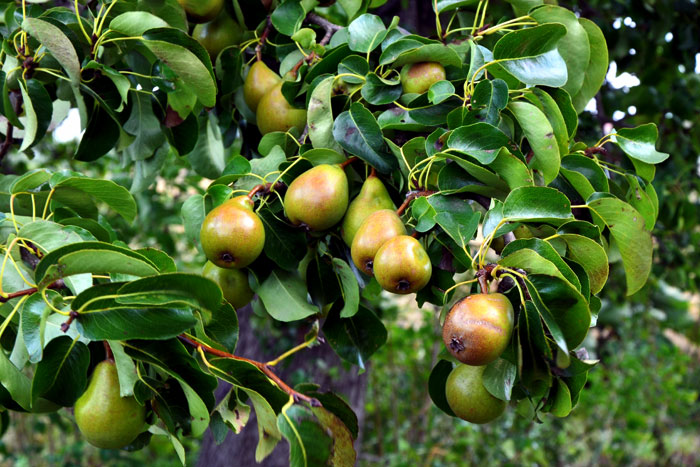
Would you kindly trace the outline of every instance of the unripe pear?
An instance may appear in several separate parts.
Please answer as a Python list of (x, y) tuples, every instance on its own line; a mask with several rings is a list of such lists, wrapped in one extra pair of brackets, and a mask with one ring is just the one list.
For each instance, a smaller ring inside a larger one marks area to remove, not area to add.
[(186, 11), (188, 20), (194, 23), (205, 23), (213, 20), (222, 11), (224, 4), (224, 0), (178, 0), (178, 2)]
[(373, 213), (368, 216), (357, 231), (354, 237), (351, 248), (351, 255), (354, 263), (360, 270), (369, 275), (373, 275), (373, 266), (375, 257), (379, 249), (389, 240), (400, 235), (406, 235), (406, 230), (404, 224), (394, 210), (390, 209), (383, 209)]
[(208, 52), (213, 61), (214, 61), (221, 51), (226, 47), (238, 44), (241, 40), (243, 35), (243, 30), (239, 24), (231, 18), (224, 9), (213, 21), (206, 23), (197, 25), (192, 32), (192, 37), (198, 41)]
[(274, 86), (281, 82), (281, 77), (273, 71), (262, 61), (256, 61), (250, 68), (246, 77), (243, 88), (244, 99), (249, 108), (254, 112), (256, 112), (260, 101)]
[(246, 196), (241, 196), (229, 200), (210, 211), (205, 218), (200, 231), (200, 241), (204, 252), (209, 261), (222, 268), (238, 269), (246, 266), (253, 262), (262, 252), (265, 241), (265, 231), (261, 220), (253, 210), (253, 202)]
[(446, 75), (444, 67), (440, 63), (434, 62), (421, 62), (406, 65), (401, 69), (400, 77), (404, 93), (416, 93), (421, 94), (427, 92), (431, 86), (435, 83), (446, 79)]
[(145, 407), (140, 405), (133, 397), (120, 397), (120, 389), (117, 370), (114, 361), (106, 360), (99, 363), (92, 373), (88, 387), (76, 402), (74, 407), (75, 419), (79, 429), (90, 444), (103, 449), (118, 449), (128, 445), (141, 433), (145, 423)]
[(249, 286), (247, 274), (243, 271), (239, 269), (227, 269), (221, 268), (208, 261), (203, 268), (202, 274), (215, 282), (219, 285), (223, 293), (224, 299), (230, 303), (236, 309), (241, 308), (250, 302), (255, 294)]
[(485, 365), (495, 360), (503, 353), (511, 339), (514, 323), (514, 311), (511, 303), (505, 295), (498, 293), (492, 294), (475, 294), (462, 299), (453, 306), (447, 315), (443, 327), (443, 340), (447, 348), (453, 356), (463, 363), (476, 366)]
[(371, 214), (382, 209), (395, 209), (395, 206), (388, 193), (384, 185), (378, 177), (374, 176), (369, 176), (363, 184), (359, 194), (349, 205), (342, 224), (341, 233), (343, 239), (348, 246), (351, 246), (356, 233), (363, 221)]
[(449, 375), (446, 382), (446, 396), (448, 404), (452, 410), (459, 418), (475, 424), (482, 424), (490, 422), (502, 415), (506, 407), (506, 402), (495, 397), (488, 392), (483, 383), (483, 374), (486, 366), (457, 365)]
[(285, 132), (294, 127), (301, 129), (306, 125), (307, 110), (292, 107), (282, 93), (282, 81), (276, 85), (266, 94), (260, 99), (256, 113), (256, 120), (259, 131), (264, 135), (271, 132), (278, 131)]
[(304, 224), (311, 230), (320, 231), (325, 230), (337, 224), (342, 218), (346, 211), (348, 204), (348, 182), (347, 177), (342, 168), (337, 165), (322, 164), (312, 168), (299, 176), (291, 183), (285, 195), (284, 206), (286, 215), (293, 224), (297, 225)]
[(401, 235), (392, 238), (385, 242), (376, 253), (373, 265), (374, 276), (382, 287), (388, 291), (399, 294), (407, 294), (415, 292), (423, 288), (430, 280), (432, 272), (432, 266), (428, 255), (418, 240), (408, 235)]

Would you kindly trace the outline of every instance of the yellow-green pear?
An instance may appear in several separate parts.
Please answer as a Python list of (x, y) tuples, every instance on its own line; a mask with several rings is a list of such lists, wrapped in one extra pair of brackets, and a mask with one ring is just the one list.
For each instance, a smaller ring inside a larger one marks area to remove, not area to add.
[(178, 0), (178, 3), (186, 10), (188, 20), (194, 23), (205, 23), (213, 20), (220, 13), (224, 6), (224, 0)]
[(483, 384), (483, 374), (486, 367), (480, 366), (458, 365), (449, 375), (446, 382), (446, 396), (448, 404), (452, 410), (459, 418), (475, 424), (483, 424), (495, 420), (505, 411), (506, 402), (497, 398), (490, 394)]
[(357, 231), (354, 237), (351, 248), (351, 255), (354, 263), (360, 270), (369, 275), (373, 275), (373, 265), (376, 254), (381, 247), (389, 240), (400, 235), (406, 235), (406, 230), (404, 224), (393, 209), (382, 209), (371, 214), (367, 217)]
[(250, 302), (254, 295), (253, 291), (249, 285), (247, 274), (242, 269), (227, 269), (221, 268), (208, 261), (203, 268), (202, 274), (206, 277), (218, 283), (223, 293), (224, 298), (236, 309), (243, 307)]
[(281, 77), (273, 71), (262, 61), (256, 61), (250, 68), (244, 82), (243, 91), (244, 99), (249, 108), (254, 112), (256, 112), (260, 101), (274, 86), (281, 82)]
[(208, 52), (213, 61), (215, 61), (220, 52), (225, 48), (229, 46), (236, 45), (240, 42), (243, 36), (243, 29), (236, 21), (231, 18), (225, 10), (223, 10), (213, 21), (206, 23), (197, 25), (192, 32), (192, 37), (198, 41)]
[(307, 110), (303, 109), (299, 109), (291, 106), (282, 93), (282, 89), (283, 81), (276, 85), (260, 99), (256, 113), (256, 121), (260, 133), (264, 135), (271, 132), (278, 131), (285, 132), (294, 127), (301, 129), (306, 125)]
[(291, 222), (296, 225), (303, 224), (313, 231), (322, 231), (334, 226), (341, 220), (346, 211), (348, 204), (348, 179), (342, 168), (336, 165), (321, 164), (305, 172), (296, 178), (290, 185), (285, 195), (284, 206), (286, 215)]
[(417, 62), (419, 63), (408, 64), (403, 67), (400, 74), (400, 77), (404, 93), (416, 93), (421, 94), (427, 92), (431, 86), (435, 83), (446, 79), (446, 75), (444, 67), (439, 62)]
[(341, 231), (342, 238), (348, 246), (351, 246), (356, 233), (362, 223), (370, 214), (383, 209), (395, 209), (395, 206), (389, 195), (384, 185), (378, 177), (371, 175), (364, 182), (358, 195), (349, 205), (342, 224)]
[(74, 407), (75, 419), (79, 429), (90, 444), (103, 449), (118, 449), (128, 445), (141, 433), (145, 423), (145, 407), (139, 404), (134, 397), (120, 397), (120, 389), (116, 366), (113, 360), (106, 360), (99, 363), (92, 373), (88, 387), (76, 402)]
[(415, 292), (425, 287), (430, 280), (432, 273), (432, 266), (428, 255), (418, 240), (408, 235), (400, 235), (387, 240), (376, 253), (373, 264), (374, 277), (385, 290), (398, 294), (407, 294)]

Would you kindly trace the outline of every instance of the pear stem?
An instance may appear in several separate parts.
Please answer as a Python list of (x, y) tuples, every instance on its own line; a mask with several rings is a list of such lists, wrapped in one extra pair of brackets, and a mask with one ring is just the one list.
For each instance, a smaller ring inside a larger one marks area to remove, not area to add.
[(406, 194), (405, 200), (400, 207), (396, 211), (397, 215), (401, 216), (411, 202), (418, 197), (429, 196), (436, 193), (436, 191), (428, 190), (420, 190), (416, 191), (411, 191)]
[(250, 190), (246, 196), (247, 196), (251, 201), (256, 194), (262, 195), (266, 195), (270, 193), (275, 190), (277, 190), (283, 187), (282, 181), (275, 183), (270, 183), (260, 184), (255, 186)]
[(339, 164), (339, 165), (343, 170), (349, 165), (354, 162), (358, 160), (359, 158), (355, 156), (352, 156), (342, 163)]
[(371, 170), (369, 175), (368, 178), (375, 177), (377, 176), (377, 173), (375, 168), (373, 167), (371, 167)]
[(184, 334), (180, 334), (177, 339), (195, 348), (216, 356), (223, 358), (227, 358), (245, 362), (255, 366), (283, 391), (292, 397), (296, 403), (302, 401), (316, 407), (322, 407), (321, 403), (315, 398), (310, 397), (293, 389), (283, 381), (271, 370), (269, 366), (265, 363), (234, 355), (227, 352), (212, 348), (202, 343), (197, 342), (191, 339)]
[(271, 20), (269, 14), (266, 19), (266, 24), (264, 29), (261, 35), (260, 40), (258, 44), (255, 49), (256, 56), (258, 62), (262, 60), (262, 49), (266, 42), (267, 38), (271, 32), (272, 26)]
[(105, 351), (105, 360), (110, 361), (114, 361), (114, 357), (110, 346), (107, 340), (103, 340), (103, 344)]

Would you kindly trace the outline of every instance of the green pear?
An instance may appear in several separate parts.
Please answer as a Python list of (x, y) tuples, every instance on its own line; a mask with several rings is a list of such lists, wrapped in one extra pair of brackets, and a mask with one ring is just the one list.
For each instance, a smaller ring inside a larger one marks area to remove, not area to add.
[(426, 252), (418, 240), (408, 235), (400, 235), (390, 239), (383, 244), (376, 253), (373, 264), (374, 276), (382, 287), (388, 291), (399, 294), (407, 294), (415, 292), (423, 288), (430, 280), (432, 272), (432, 265)]
[(224, 0), (178, 0), (178, 3), (186, 10), (188, 20), (194, 23), (205, 23), (213, 20), (220, 13), (224, 6)]
[(114, 361), (106, 360), (99, 363), (92, 373), (88, 387), (76, 402), (74, 407), (75, 419), (79, 429), (90, 444), (103, 449), (118, 449), (128, 445), (139, 435), (144, 427), (146, 409), (136, 401), (134, 397), (120, 397), (120, 390), (117, 370)]
[(371, 214), (367, 217), (357, 231), (352, 243), (351, 250), (351, 254), (354, 264), (361, 270), (370, 276), (373, 275), (373, 266), (375, 257), (379, 249), (389, 240), (395, 237), (406, 234), (406, 230), (404, 224), (394, 210), (390, 209), (382, 209)]
[(488, 392), (483, 383), (483, 374), (486, 366), (479, 366), (459, 365), (448, 375), (445, 392), (448, 404), (452, 410), (459, 418), (475, 424), (483, 424), (495, 420), (505, 411), (506, 402), (495, 397)]
[(218, 283), (223, 293), (224, 298), (236, 309), (243, 307), (250, 302), (254, 295), (254, 293), (249, 285), (247, 274), (239, 269), (227, 269), (221, 268), (208, 261), (203, 268), (202, 274), (206, 277)]
[(417, 62), (419, 63), (408, 64), (403, 67), (400, 74), (400, 78), (404, 93), (416, 93), (421, 94), (427, 92), (431, 86), (435, 83), (446, 79), (446, 75), (444, 67), (440, 63), (434, 62)]
[(208, 52), (213, 61), (225, 47), (239, 44), (243, 36), (243, 28), (223, 10), (213, 21), (206, 23), (197, 25), (192, 32), (192, 37), (198, 41)]
[(443, 327), (443, 340), (447, 348), (453, 356), (463, 363), (476, 366), (486, 365), (497, 359), (504, 352), (510, 341), (514, 324), (514, 311), (511, 303), (505, 295), (498, 293), (492, 294), (473, 294), (457, 302), (450, 310), (445, 319)]
[(295, 108), (291, 106), (282, 93), (282, 89), (283, 81), (276, 85), (260, 99), (256, 113), (256, 120), (259, 131), (264, 135), (271, 132), (278, 131), (285, 132), (294, 127), (301, 129), (306, 125), (307, 110)]
[(322, 164), (312, 168), (299, 176), (291, 183), (285, 195), (284, 206), (286, 215), (293, 224), (297, 225), (304, 224), (311, 230), (320, 231), (325, 230), (337, 224), (342, 218), (346, 211), (348, 204), (348, 179), (342, 168), (337, 165)]
[(200, 239), (203, 250), (208, 260), (221, 268), (236, 269), (242, 268), (253, 262), (262, 252), (265, 241), (265, 231), (261, 220), (253, 210), (253, 202), (246, 196), (241, 196), (229, 200), (213, 209), (208, 213), (203, 222), (200, 232)]
[(363, 184), (359, 194), (349, 205), (342, 224), (341, 231), (342, 238), (348, 246), (351, 246), (356, 233), (363, 221), (371, 214), (382, 209), (395, 209), (395, 206), (389, 195), (384, 185), (378, 177), (374, 176), (369, 176)]
[(249, 108), (254, 112), (256, 112), (260, 101), (274, 86), (281, 82), (281, 77), (273, 71), (262, 61), (256, 61), (250, 68), (244, 82), (243, 91), (244, 99)]

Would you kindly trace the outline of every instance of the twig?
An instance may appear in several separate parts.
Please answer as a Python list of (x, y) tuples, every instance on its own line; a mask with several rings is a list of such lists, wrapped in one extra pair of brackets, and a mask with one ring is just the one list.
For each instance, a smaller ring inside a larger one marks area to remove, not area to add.
[(415, 199), (419, 197), (432, 195), (437, 192), (430, 190), (426, 190), (422, 191), (418, 190), (419, 191), (411, 191), (407, 193), (405, 201), (402, 204), (396, 211), (397, 215), (401, 216), (404, 212), (410, 203)]
[(345, 169), (347, 166), (356, 161), (360, 159), (354, 155), (338, 165), (342, 168), (340, 169)]
[(202, 350), (208, 353), (222, 358), (226, 358), (246, 362), (256, 367), (261, 371), (283, 391), (292, 397), (296, 403), (302, 401), (316, 407), (321, 407), (321, 403), (315, 398), (310, 397), (293, 389), (283, 381), (264, 363), (231, 354), (230, 353), (215, 349), (203, 344), (196, 342), (185, 335), (181, 333), (178, 337), (181, 341), (191, 346)]
[[(0, 303), (4, 303), (15, 298), (27, 295), (30, 295), (37, 292), (39, 290), (36, 288), (30, 288), (10, 293), (5, 296), (0, 296)], [(63, 280), (59, 279), (48, 286), (47, 288), (54, 289), (59, 289), (65, 287)]]
[(62, 323), (60, 328), (62, 332), (66, 333), (69, 329), (72, 323), (79, 315), (76, 311), (72, 311), (69, 313), (69, 317), (66, 322)]
[(263, 196), (268, 194), (274, 190), (279, 190), (284, 186), (282, 182), (278, 182), (275, 184), (271, 183), (259, 184), (252, 188), (246, 196), (251, 200), (256, 195)]
[(271, 32), (272, 26), (270, 16), (268, 16), (266, 20), (266, 24), (262, 34), (261, 33), (260, 41), (255, 49), (255, 53), (258, 61), (262, 61), (262, 49), (266, 42), (267, 38)]
[[(325, 33), (323, 37), (319, 42), (320, 45), (324, 46), (329, 43), (334, 33), (343, 28), (314, 13), (309, 13), (306, 18), (306, 21), (320, 26), (324, 29)], [(304, 63), (309, 63), (319, 56), (314, 51), (307, 56), (300, 59), (290, 71), (294, 77), (296, 76), (298, 71)]]

